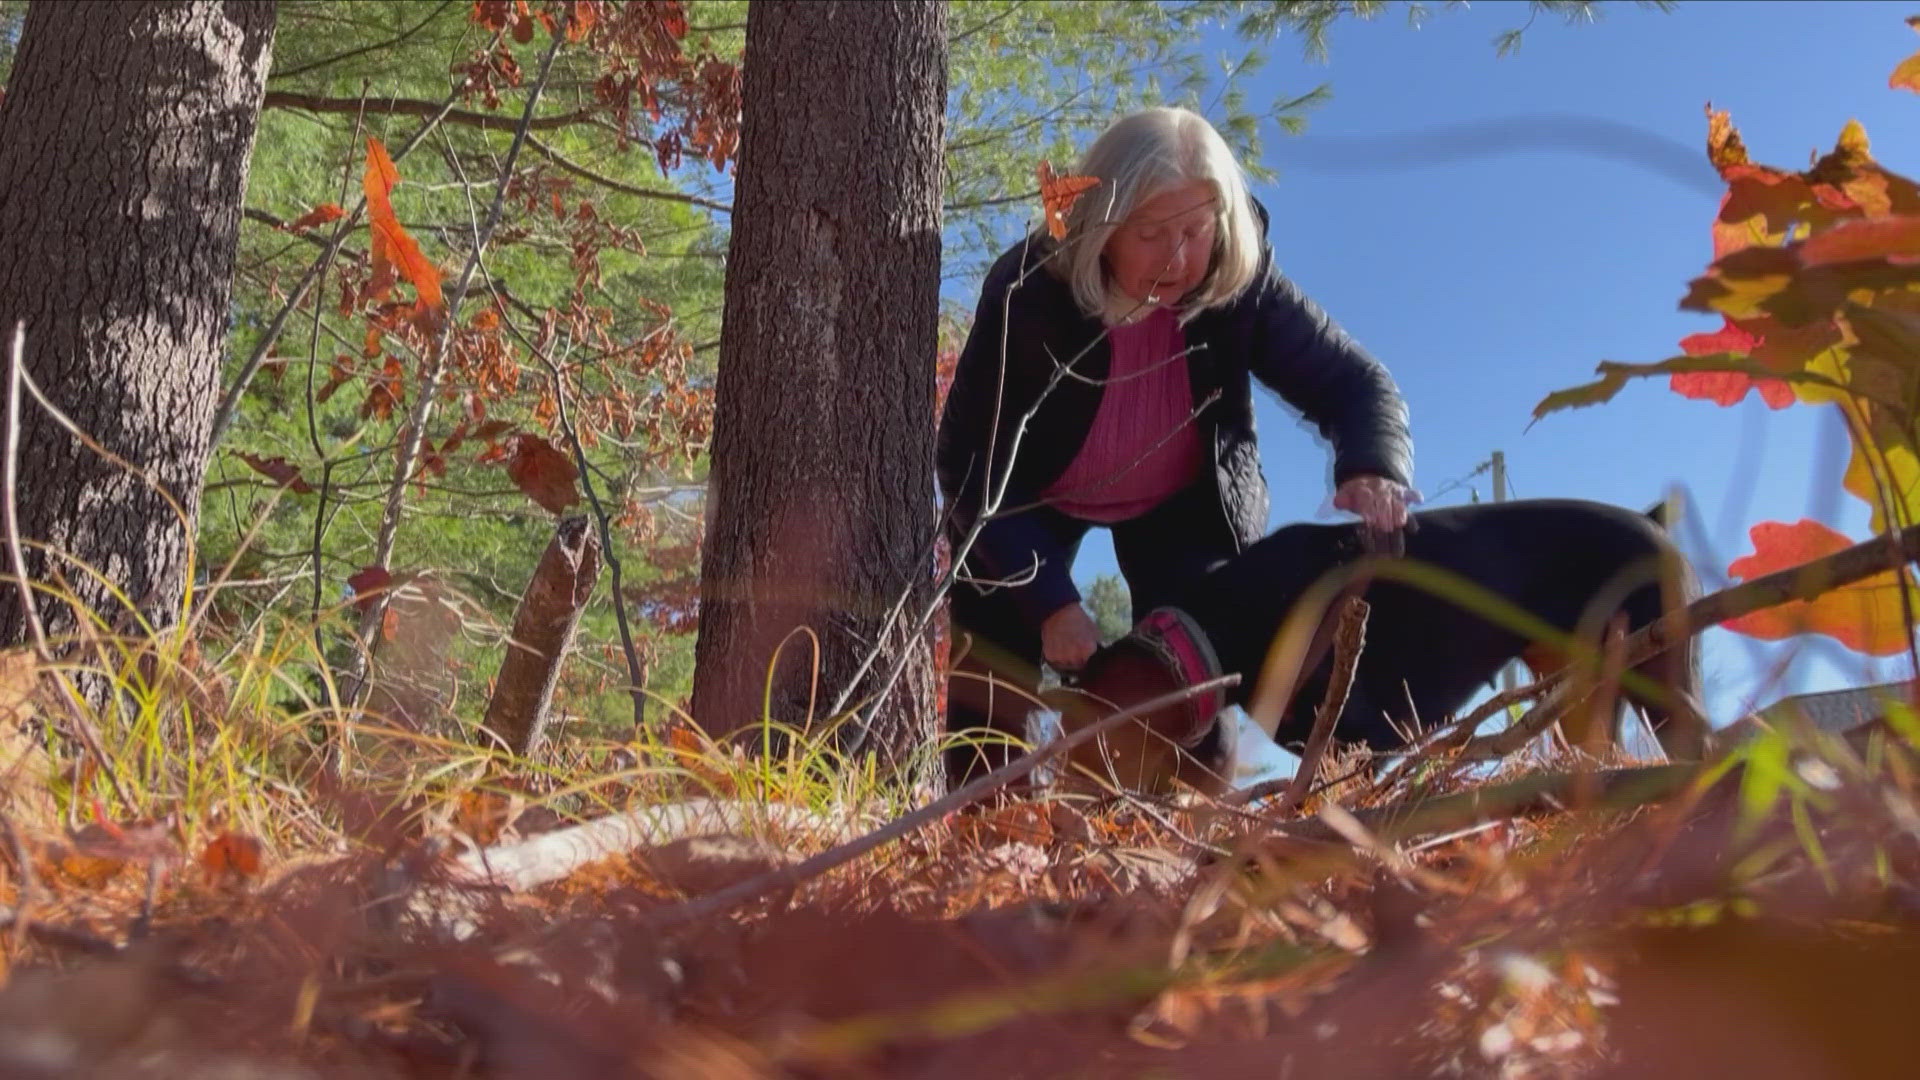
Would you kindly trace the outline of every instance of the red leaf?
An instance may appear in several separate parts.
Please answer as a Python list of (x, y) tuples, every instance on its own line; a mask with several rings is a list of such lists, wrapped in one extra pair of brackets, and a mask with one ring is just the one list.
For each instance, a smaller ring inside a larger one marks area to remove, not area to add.
[(239, 451), (236, 456), (251, 468), (280, 484), (290, 487), (293, 492), (303, 494), (309, 493), (313, 490), (304, 480), (298, 467), (289, 463), (282, 457), (263, 458)]
[(522, 492), (543, 508), (557, 515), (580, 500), (576, 485), (577, 470), (571, 458), (555, 448), (543, 438), (522, 432), (512, 439), (506, 462), (508, 475)]
[[(1909, 644), (1901, 600), (1901, 583), (1895, 571), (1888, 571), (1827, 593), (1813, 601), (1794, 601), (1723, 622), (1728, 630), (1767, 640), (1779, 640), (1799, 633), (1823, 633), (1860, 652), (1883, 657), (1905, 652)], [(1728, 572), (1732, 577), (1747, 580), (1799, 565), (1852, 546), (1854, 541), (1817, 521), (1803, 519), (1797, 523), (1763, 522), (1749, 530), (1755, 553), (1733, 561)]]
[(231, 878), (244, 879), (253, 877), (260, 869), (262, 846), (257, 838), (227, 830), (212, 839), (197, 860), (204, 871), (216, 878)]
[(1723, 319), (1723, 329), (1716, 332), (1694, 334), (1682, 339), (1679, 346), (1688, 356), (1705, 356), (1720, 353), (1751, 353), (1763, 343), (1762, 339), (1728, 319)]
[[(1773, 409), (1782, 409), (1797, 399), (1791, 385), (1780, 379), (1755, 379), (1741, 372), (1676, 372), (1670, 376), (1670, 388), (1686, 398), (1710, 400), (1721, 406), (1731, 406), (1743, 400), (1749, 390), (1757, 388), (1765, 402)], [(1711, 356), (1719, 354), (1751, 354), (1765, 345), (1765, 340), (1728, 318), (1723, 318), (1723, 328), (1715, 332), (1694, 334), (1682, 339), (1679, 346), (1688, 356)]]
[(675, 40), (683, 39), (689, 31), (689, 25), (685, 15), (683, 5), (677, 0), (669, 1), (654, 8), (659, 15), (663, 29)]
[(476, 439), (491, 441), (510, 431), (515, 426), (512, 422), (498, 419), (484, 421), (473, 431), (469, 437)]
[(347, 579), (347, 583), (355, 595), (355, 606), (364, 612), (370, 609), (378, 593), (391, 585), (392, 579), (390, 571), (374, 564), (361, 569)]
[(323, 202), (304, 215), (285, 226), (287, 232), (300, 232), (318, 225), (337, 220), (344, 216), (344, 212), (337, 204)]

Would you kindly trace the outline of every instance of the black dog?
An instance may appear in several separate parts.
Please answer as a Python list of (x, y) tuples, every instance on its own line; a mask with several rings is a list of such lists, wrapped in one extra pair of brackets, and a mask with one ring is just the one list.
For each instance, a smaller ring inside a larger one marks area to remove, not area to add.
[[(1609, 623), (1620, 614), (1629, 633), (1656, 619), (1669, 603), (1685, 603), (1694, 595), (1692, 575), (1655, 515), (1577, 499), (1533, 499), (1452, 507), (1416, 513), (1404, 536), (1404, 559), (1449, 571), (1558, 630), (1597, 647)], [(1124, 708), (1205, 677), (1208, 667), (1242, 676), (1225, 700), (1244, 706), (1259, 695), (1263, 664), (1290, 611), (1322, 576), (1365, 555), (1360, 525), (1297, 524), (1281, 528), (1214, 569), (1172, 601), (1173, 609), (1098, 653), (1079, 679), (1077, 692)], [(1404, 746), (1411, 734), (1453, 716), (1508, 663), (1524, 659), (1537, 670), (1567, 662), (1563, 654), (1447, 598), (1382, 571), (1361, 592), (1370, 609), (1363, 652), (1334, 736), (1387, 751)], [(1205, 707), (1161, 710), (1128, 737), (1109, 741), (1101, 769), (1148, 788), (1231, 767), (1232, 739), (1212, 713)], [(1622, 686), (1623, 696), (1643, 710), (1671, 758), (1695, 758), (1706, 732), (1698, 711), (1698, 662), (1690, 639), (1637, 667), (1654, 692)], [(1331, 674), (1332, 651), (1323, 649), (1282, 709), (1274, 737), (1295, 750), (1306, 738)], [(1156, 752), (1152, 761), (1121, 760), (1154, 743), (1181, 748), (1177, 765)], [(1098, 716), (1083, 708), (1066, 710), (1070, 727)]]

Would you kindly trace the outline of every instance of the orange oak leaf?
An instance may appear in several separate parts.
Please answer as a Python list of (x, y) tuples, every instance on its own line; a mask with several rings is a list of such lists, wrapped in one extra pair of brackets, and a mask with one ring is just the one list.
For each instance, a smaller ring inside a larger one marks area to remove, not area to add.
[[(395, 270), (415, 288), (417, 299), (416, 310), (421, 313), (437, 312), (444, 304), (438, 269), (427, 259), (396, 217), (390, 201), (391, 190), (399, 183), (398, 170), (378, 138), (368, 136), (368, 154), (363, 186), (368, 205), (374, 282), (391, 281)], [(369, 282), (369, 299), (377, 300), (384, 298), (385, 288), (374, 293), (374, 284)]]
[[(1920, 93), (1920, 51), (1900, 63), (1889, 76), (1889, 89), (1904, 89)], [(1908, 16), (1906, 21), (1908, 26), (1920, 33), (1920, 15)]]
[(243, 452), (237, 452), (236, 456), (243, 462), (256, 471), (300, 494), (310, 493), (313, 489), (304, 480), (298, 467), (289, 463), (282, 457), (263, 458)]
[(570, 7), (567, 34), (569, 42), (577, 42), (585, 38), (597, 21), (598, 14), (596, 5), (588, 0), (573, 0)]
[(1064, 239), (1067, 231), (1066, 216), (1081, 195), (1101, 182), (1095, 177), (1070, 175), (1056, 176), (1049, 161), (1042, 160), (1037, 170), (1047, 227), (1054, 239)]
[[(1779, 640), (1801, 633), (1822, 633), (1859, 652), (1880, 656), (1896, 655), (1908, 649), (1908, 634), (1901, 603), (1902, 582), (1894, 571), (1888, 571), (1829, 592), (1812, 601), (1793, 601), (1723, 622), (1724, 628), (1765, 640)], [(1848, 537), (1812, 519), (1803, 519), (1793, 524), (1765, 521), (1749, 529), (1754, 553), (1732, 561), (1728, 571), (1732, 577), (1747, 580), (1806, 563), (1854, 545)], [(1920, 593), (1912, 596), (1916, 611), (1920, 609)]]
[(227, 830), (213, 838), (203, 850), (198, 859), (200, 867), (211, 877), (218, 879), (245, 879), (253, 877), (260, 869), (262, 846), (258, 838)]
[(542, 437), (521, 432), (513, 437), (506, 456), (506, 467), (509, 477), (521, 491), (543, 508), (557, 516), (580, 499), (576, 484), (577, 470), (571, 458), (554, 447)]
[(319, 225), (337, 220), (344, 216), (342, 208), (332, 203), (323, 203), (315, 206), (312, 210), (286, 225), (285, 230), (289, 232), (299, 232)]

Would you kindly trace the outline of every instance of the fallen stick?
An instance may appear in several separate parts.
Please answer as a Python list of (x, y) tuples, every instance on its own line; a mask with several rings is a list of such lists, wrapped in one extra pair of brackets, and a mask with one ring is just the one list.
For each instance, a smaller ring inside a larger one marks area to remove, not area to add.
[(1369, 607), (1358, 595), (1349, 595), (1341, 601), (1333, 643), (1333, 674), (1292, 777), (1260, 783), (1226, 795), (1220, 800), (1227, 805), (1238, 807), (1280, 792), (1281, 798), (1269, 811), (1276, 818), (1290, 813), (1302, 803), (1310, 792), (1339, 717), (1344, 712), (1360, 655), (1364, 648), (1366, 623)]
[(522, 595), (483, 724), (505, 740), (516, 754), (530, 755), (541, 749), (558, 674), (574, 639), (580, 616), (595, 587), (600, 567), (600, 540), (583, 515), (561, 519)]
[(434, 882), (411, 889), (406, 908), (412, 914), (440, 924), (457, 939), (467, 937), (477, 928), (476, 892), (523, 892), (564, 879), (583, 867), (608, 857), (666, 844), (687, 837), (723, 834), (757, 835), (770, 828), (796, 832), (813, 832), (841, 841), (854, 832), (857, 823), (848, 819), (832, 819), (799, 806), (704, 798), (695, 798), (640, 808), (540, 834), (511, 843), (465, 850), (441, 866)]
[(697, 897), (650, 915), (649, 922), (657, 928), (669, 928), (722, 913), (783, 888), (794, 888), (943, 817), (1032, 772), (1036, 767), (1101, 735), (1125, 721), (1174, 705), (1210, 691), (1235, 685), (1240, 676), (1229, 674), (1162, 695), (1118, 712), (1045, 745), (872, 832), (792, 866), (770, 871), (713, 893)]
[[(1377, 838), (1390, 844), (1420, 834), (1451, 831), (1491, 821), (1510, 819), (1537, 812), (1566, 810), (1576, 795), (1592, 796), (1580, 805), (1592, 809), (1621, 808), (1657, 802), (1679, 793), (1699, 772), (1698, 765), (1678, 764), (1589, 771), (1537, 773), (1506, 783), (1411, 802), (1352, 812), (1352, 817)], [(1324, 821), (1312, 819), (1280, 826), (1276, 831), (1288, 838), (1342, 842), (1342, 836)]]

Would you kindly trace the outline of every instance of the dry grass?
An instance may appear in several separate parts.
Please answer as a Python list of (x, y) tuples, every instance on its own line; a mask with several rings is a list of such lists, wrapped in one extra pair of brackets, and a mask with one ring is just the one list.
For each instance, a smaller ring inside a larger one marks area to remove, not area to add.
[[(1782, 732), (1749, 744), (1675, 797), (1641, 806), (1629, 789), (1561, 785), (1525, 814), (1409, 831), (1380, 810), (1595, 765), (1572, 754), (1482, 768), (1439, 758), (1383, 790), (1350, 753), (1325, 762), (1330, 784), (1288, 818), (1192, 799), (1161, 804), (1066, 786), (939, 819), (840, 867), (713, 918), (675, 919), (687, 899), (830, 847), (926, 800), (797, 733), (773, 759), (720, 749), (676, 722), (656, 742), (566, 740), (541, 762), (520, 761), (445, 724), (393, 724), (320, 704), (310, 628), (256, 629), (220, 643), (205, 628), (103, 651), (120, 706), (79, 712), (58, 668), (17, 652), (0, 659), (8, 985), (0, 994), (0, 1071), (6, 1075), (455, 1077), (1470, 1076), (1883, 1076), (1920, 1038), (1898, 1009), (1912, 969), (1920, 881), (1919, 724), (1901, 710), (1868, 742)], [(616, 854), (531, 892), (469, 896), (473, 934), (450, 939), (418, 915), (457, 853), (627, 809), (696, 796), (734, 805), (734, 848), (697, 854), (683, 844)], [(73, 735), (94, 731), (102, 757)]]

